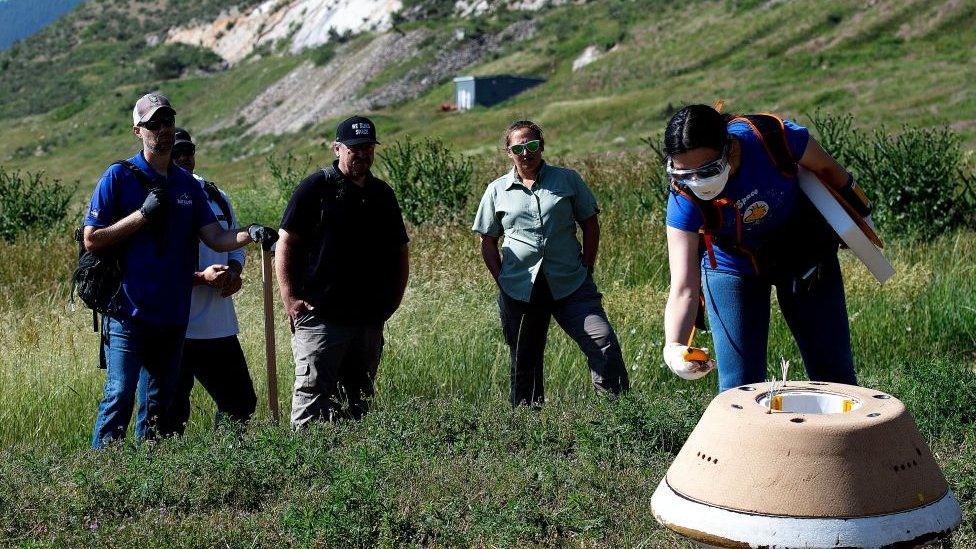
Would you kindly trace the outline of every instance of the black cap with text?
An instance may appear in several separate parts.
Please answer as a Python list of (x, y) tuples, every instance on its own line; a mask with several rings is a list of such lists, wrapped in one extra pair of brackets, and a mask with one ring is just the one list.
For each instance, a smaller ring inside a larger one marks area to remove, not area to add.
[(345, 119), (337, 125), (336, 132), (336, 141), (347, 146), (353, 146), (363, 144), (380, 144), (376, 139), (376, 131), (375, 126), (372, 121), (365, 117), (359, 116), (355, 116)]

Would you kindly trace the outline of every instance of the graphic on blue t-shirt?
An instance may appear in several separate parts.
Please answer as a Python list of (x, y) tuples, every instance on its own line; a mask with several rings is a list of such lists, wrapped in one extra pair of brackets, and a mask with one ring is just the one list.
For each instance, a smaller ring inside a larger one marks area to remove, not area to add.
[[(745, 122), (734, 122), (728, 126), (729, 134), (738, 140), (741, 150), (740, 164), (735, 175), (730, 178), (720, 197), (728, 197), (742, 215), (742, 239), (745, 246), (752, 249), (760, 247), (793, 213), (799, 191), (795, 178), (784, 177), (772, 162), (761, 140)], [(703, 226), (702, 216), (695, 204), (672, 189), (668, 197), (666, 220), (668, 226), (695, 233)], [(740, 274), (753, 273), (753, 268), (749, 258), (723, 249), (717, 241), (714, 246), (717, 269)], [(809, 133), (806, 128), (785, 120), (784, 125), (786, 138), (791, 152), (796, 159), (801, 158), (809, 140)], [(722, 224), (714, 233), (718, 241), (725, 240), (734, 242), (736, 238), (736, 216), (734, 207), (726, 206), (721, 208)], [(702, 268), (709, 268), (707, 257), (702, 258)]]
[[(164, 218), (141, 229), (120, 244), (123, 272), (121, 310), (117, 316), (122, 319), (134, 318), (156, 325), (178, 326), (187, 324), (193, 275), (197, 265), (198, 232), (201, 227), (216, 221), (201, 187), (188, 172), (171, 164), (165, 178), (152, 170), (140, 151), (129, 160), (166, 190), (167, 202)], [(125, 166), (115, 164), (105, 171), (95, 188), (84, 224), (97, 228), (109, 226), (140, 208), (149, 192)]]

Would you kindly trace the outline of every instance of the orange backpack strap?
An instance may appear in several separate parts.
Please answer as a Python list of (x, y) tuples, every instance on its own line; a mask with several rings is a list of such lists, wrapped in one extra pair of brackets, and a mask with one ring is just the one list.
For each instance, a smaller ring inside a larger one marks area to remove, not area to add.
[(701, 236), (703, 244), (709, 260), (710, 267), (714, 269), (718, 267), (713, 247), (713, 233), (721, 227), (723, 219), (721, 211), (719, 207), (711, 201), (702, 200), (681, 188), (672, 181), (671, 186), (674, 192), (683, 197), (693, 204), (698, 210), (702, 219), (702, 227), (699, 232)]
[[(735, 214), (735, 222), (736, 235), (735, 242), (722, 243), (726, 246), (749, 258), (753, 268), (758, 275), (760, 272), (758, 261), (755, 253), (743, 244), (743, 219), (740, 211), (733, 201), (726, 197), (712, 200), (716, 207), (720, 207), (727, 206), (732, 208)], [(716, 268), (713, 263), (712, 268)]]
[(732, 119), (729, 123), (740, 122), (746, 123), (762, 143), (771, 161), (785, 177), (795, 177), (798, 172), (797, 159), (793, 157), (786, 137), (783, 119), (768, 113), (755, 114), (738, 116)]

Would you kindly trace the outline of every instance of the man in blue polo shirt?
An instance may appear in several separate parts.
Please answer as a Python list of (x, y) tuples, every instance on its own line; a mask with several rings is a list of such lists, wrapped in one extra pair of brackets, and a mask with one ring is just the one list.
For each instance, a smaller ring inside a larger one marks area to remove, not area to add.
[(272, 242), (278, 237), (273, 229), (252, 224), (245, 229), (223, 230), (209, 207), (205, 193), (191, 175), (171, 162), (176, 113), (167, 98), (155, 92), (141, 97), (133, 109), (133, 134), (142, 141), (142, 150), (127, 160), (130, 166), (114, 163), (106, 170), (96, 186), (84, 224), (83, 242), (87, 251), (112, 254), (119, 258), (123, 273), (121, 287), (112, 304), (112, 314), (102, 318), (102, 361), (107, 370), (105, 387), (94, 428), (92, 444), (95, 449), (109, 441), (124, 438), (132, 412), (137, 386), (140, 403), (135, 432), (138, 439), (154, 437), (161, 414), (169, 405), (178, 369), (188, 318), (193, 277), (196, 270), (198, 238), (216, 251), (231, 251), (254, 241)]

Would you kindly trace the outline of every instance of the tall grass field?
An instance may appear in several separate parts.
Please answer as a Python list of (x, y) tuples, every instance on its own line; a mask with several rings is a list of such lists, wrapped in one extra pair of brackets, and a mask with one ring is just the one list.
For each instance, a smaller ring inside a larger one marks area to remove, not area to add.
[[(69, 307), (67, 279), (77, 254), (66, 232), (36, 230), (0, 245), (0, 526), (0, 544), (18, 546), (401, 546), (405, 545), (683, 547), (683, 542), (653, 521), (649, 497), (717, 389), (716, 374), (694, 382), (680, 380), (661, 365), (662, 315), (668, 284), (663, 214), (665, 195), (658, 159), (649, 151), (549, 159), (581, 171), (600, 200), (603, 235), (595, 277), (622, 346), (634, 389), (617, 402), (594, 395), (583, 355), (557, 328), (552, 330), (546, 356), (547, 405), (537, 412), (508, 406), (508, 356), (499, 325), (495, 287), (482, 264), (476, 236), (467, 229), (483, 185), (507, 169), (502, 158), (474, 158), (468, 202), (450, 222), (411, 227), (411, 280), (403, 305), (388, 325), (374, 408), (364, 421), (322, 425), (300, 434), (271, 423), (267, 414), (259, 256), (250, 251), (243, 289), (235, 299), (242, 328), (241, 338), (259, 396), (258, 415), (243, 435), (213, 428), (213, 403), (196, 387), (190, 426), (184, 438), (94, 452), (87, 448), (105, 374), (97, 368), (97, 339), (88, 309)], [(897, 269), (896, 277), (880, 286), (848, 251), (841, 254), (859, 383), (896, 395), (908, 406), (964, 508), (964, 524), (954, 535), (955, 547), (976, 547), (976, 371), (976, 232), (962, 226), (925, 239), (908, 235), (889, 240), (885, 251)], [(278, 402), (288, 410), (293, 373), (287, 325), (277, 303)], [(778, 365), (780, 357), (802, 363), (783, 320), (774, 309), (768, 363)], [(242, 216), (273, 218), (281, 197), (270, 196), (263, 204), (240, 187)], [(800, 367), (790, 377), (804, 378)]]

